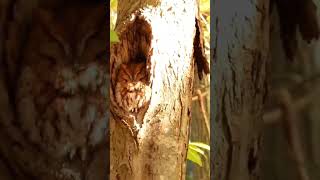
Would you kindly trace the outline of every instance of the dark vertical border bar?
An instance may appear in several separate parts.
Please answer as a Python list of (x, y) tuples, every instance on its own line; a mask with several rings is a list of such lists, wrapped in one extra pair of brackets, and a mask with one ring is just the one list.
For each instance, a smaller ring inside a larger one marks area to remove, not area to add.
[(216, 23), (213, 20), (214, 14), (215, 12), (213, 11), (214, 7), (213, 8), (214, 2), (217, 0), (210, 0), (210, 118), (209, 116), (210, 120), (210, 179), (213, 179), (214, 176), (213, 175), (214, 158), (215, 158), (213, 151), (214, 147), (213, 148), (214, 142), (213, 144), (214, 138), (213, 132), (214, 126), (214, 122), (215, 122), (213, 118), (214, 117), (213, 113), (214, 111), (214, 107), (216, 104), (212, 101), (214, 101), (213, 96), (214, 98), (214, 88), (212, 85), (214, 81), (214, 72), (213, 64), (215, 56), (215, 48), (213, 48), (216, 41), (217, 40), (213, 38), (213, 34), (212, 33)]
[[(110, 128), (109, 124), (109, 120), (106, 122), (108, 123), (106, 131), (107, 135), (107, 139), (106, 140), (108, 145), (107, 152), (107, 168), (106, 166), (107, 172), (106, 170), (107, 174), (108, 180), (111, 178), (109, 178), (110, 172), (110, 132), (109, 128)], [(106, 3), (106, 22), (107, 26), (106, 27), (108, 31), (108, 34), (110, 34), (110, 1), (104, 3)], [(106, 48), (107, 56), (107, 60), (106, 58), (107, 64), (108, 64), (106, 68), (108, 68), (110, 67), (109, 62), (110, 64), (110, 36), (111, 35), (107, 36)], [(110, 82), (110, 78), (106, 81)], [(108, 89), (110, 84), (110, 83), (108, 85)], [(109, 113), (110, 111), (110, 109), (108, 109)], [(110, 117), (110, 113), (109, 114), (109, 119)], [(109, 101), (108, 103), (110, 104)]]

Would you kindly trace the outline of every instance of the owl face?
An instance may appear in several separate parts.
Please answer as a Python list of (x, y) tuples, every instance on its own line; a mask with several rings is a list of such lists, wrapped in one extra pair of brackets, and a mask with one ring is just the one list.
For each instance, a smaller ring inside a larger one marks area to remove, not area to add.
[[(64, 9), (58, 12), (43, 10), (39, 10), (33, 21), (33, 25), (30, 33), (22, 62), (21, 72), (18, 80), (16, 100), (20, 116), (19, 121), (21, 130), (32, 143), (38, 145), (41, 150), (57, 158), (61, 158), (68, 155), (75, 156), (76, 152), (86, 152), (87, 149), (94, 147), (104, 140), (107, 121), (108, 72), (106, 55), (107, 31), (103, 24), (105, 11), (103, 5), (100, 6), (87, 8), (76, 7)], [(85, 153), (80, 153), (82, 158), (85, 159)]]
[(141, 81), (145, 79), (146, 73), (144, 63), (139, 63), (135, 64), (130, 64), (132, 65), (125, 64), (121, 64), (120, 71), (124, 71), (120, 73), (123, 75), (118, 77), (121, 78), (122, 78), (127, 81)]
[(143, 63), (138, 63), (140, 64), (132, 64), (131, 66), (127, 64), (122, 64), (119, 71), (118, 81), (120, 82), (127, 83), (127, 90), (132, 92), (136, 90), (140, 90), (142, 88), (143, 84), (145, 84), (147, 79), (146, 74), (145, 67)]
[(120, 66), (115, 90), (116, 100), (119, 106), (123, 108), (127, 112), (136, 112), (148, 102), (150, 98), (151, 93), (151, 89), (147, 83), (147, 76), (145, 67), (145, 63), (131, 64), (123, 64)]

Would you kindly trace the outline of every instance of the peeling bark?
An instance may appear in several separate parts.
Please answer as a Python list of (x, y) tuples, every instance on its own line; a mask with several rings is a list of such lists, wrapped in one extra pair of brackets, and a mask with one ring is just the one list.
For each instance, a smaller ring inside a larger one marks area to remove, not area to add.
[(264, 99), (266, 92), (266, 64), (269, 53), (269, 1), (260, 0), (252, 1), (234, 1), (230, 0), (224, 1), (220, 1), (214, 0), (212, 4), (211, 12), (213, 12), (212, 21), (212, 39), (211, 46), (213, 58), (211, 83), (213, 104), (212, 108), (212, 144), (211, 177), (215, 179), (238, 180), (249, 180), (259, 179), (261, 139), (262, 114)]

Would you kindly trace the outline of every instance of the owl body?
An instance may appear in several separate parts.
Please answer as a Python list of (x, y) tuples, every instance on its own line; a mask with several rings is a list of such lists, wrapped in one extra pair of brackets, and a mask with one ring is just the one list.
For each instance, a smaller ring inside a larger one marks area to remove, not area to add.
[(116, 99), (117, 102), (120, 107), (127, 112), (132, 113), (136, 113), (150, 101), (151, 95), (151, 89), (148, 83), (148, 77), (146, 73), (146, 68), (144, 63), (131, 63), (129, 64), (121, 64), (118, 74), (117, 79), (115, 91)]
[(35, 145), (45, 153), (55, 158), (61, 158), (68, 157), (73, 158), (77, 153), (82, 160), (86, 159), (86, 153), (88, 149), (93, 148), (104, 141), (106, 131), (108, 122), (107, 111), (108, 81), (107, 72), (106, 46), (108, 34), (103, 25), (104, 13), (104, 4), (97, 6), (93, 6), (85, 10), (80, 8), (67, 8), (58, 12), (40, 9), (33, 21), (33, 25), (28, 40), (21, 65), (21, 71), (17, 83), (16, 103), (19, 114), (18, 122), (23, 133), (28, 141)]

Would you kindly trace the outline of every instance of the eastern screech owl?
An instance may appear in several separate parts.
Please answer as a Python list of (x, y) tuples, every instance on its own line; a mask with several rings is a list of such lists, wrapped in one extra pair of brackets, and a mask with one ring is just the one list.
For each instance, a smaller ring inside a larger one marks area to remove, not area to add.
[(137, 113), (139, 109), (146, 105), (150, 101), (151, 93), (151, 89), (148, 83), (148, 77), (146, 73), (146, 68), (145, 63), (128, 63), (126, 64), (122, 64), (119, 68), (116, 85), (115, 93), (117, 102), (119, 106), (123, 108), (126, 112), (133, 113)]
[(90, 7), (84, 6), (79, 6), (67, 7), (58, 11), (40, 9), (33, 19), (32, 29), (29, 35), (21, 67), (21, 72), (18, 80), (17, 87), (16, 102), (19, 115), (18, 123), (22, 132), (28, 141), (39, 148), (41, 152), (55, 158), (60, 159), (67, 157), (71, 158), (78, 157), (85, 161), (88, 150), (105, 141), (105, 133), (108, 122), (107, 112), (108, 80), (107, 76), (108, 72), (106, 54), (106, 46), (108, 33), (105, 25), (106, 21), (105, 10), (104, 5), (95, 6)]

